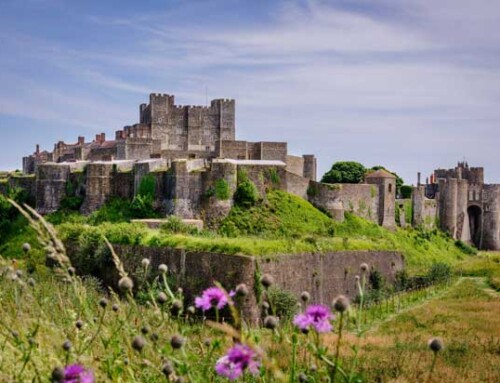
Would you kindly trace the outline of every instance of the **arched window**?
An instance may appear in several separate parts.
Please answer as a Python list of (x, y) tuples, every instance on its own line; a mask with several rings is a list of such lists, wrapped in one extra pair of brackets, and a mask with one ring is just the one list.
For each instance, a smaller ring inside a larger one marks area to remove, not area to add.
[(391, 193), (392, 193), (392, 184), (389, 184), (388, 188), (388, 192)]

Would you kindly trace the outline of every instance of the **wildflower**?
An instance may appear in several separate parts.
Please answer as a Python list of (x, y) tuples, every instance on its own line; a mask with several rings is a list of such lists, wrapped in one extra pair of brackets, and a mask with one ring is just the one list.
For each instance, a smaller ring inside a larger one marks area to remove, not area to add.
[(329, 332), (333, 329), (330, 320), (334, 320), (334, 317), (327, 306), (319, 304), (308, 306), (304, 313), (296, 315), (293, 322), (299, 329), (304, 330), (308, 330), (312, 327), (319, 333), (324, 333)]
[(170, 343), (173, 349), (178, 349), (182, 348), (185, 342), (185, 340), (182, 336), (178, 335), (175, 335), (171, 337)]
[(264, 318), (264, 322), (263, 323), (265, 328), (273, 330), (278, 326), (279, 321), (277, 317), (269, 315)]
[(34, 279), (32, 278), (28, 278), (27, 282), (29, 286), (34, 287), (36, 283)]
[(335, 310), (341, 313), (345, 312), (349, 307), (350, 304), (348, 298), (347, 298), (343, 295), (339, 295), (339, 296), (335, 298), (332, 304), (332, 305), (334, 309)]
[(51, 376), (52, 382), (63, 382), (63, 381), (65, 377), (65, 372), (64, 368), (60, 367), (55, 367), (52, 372)]
[(141, 333), (145, 335), (147, 335), (150, 331), (149, 327), (145, 326), (144, 325), (141, 329)]
[(141, 265), (145, 268), (149, 267), (150, 263), (150, 260), (148, 258), (144, 258), (143, 260), (142, 258)]
[(159, 272), (162, 274), (166, 274), (168, 270), (168, 266), (164, 264), (160, 264), (158, 268)]
[(309, 301), (310, 301), (311, 297), (309, 293), (307, 291), (303, 291), (300, 296), (302, 301), (306, 303)]
[(22, 278), (23, 276), (23, 271), (19, 269), (17, 271), (16, 269), (16, 274), (18, 278)]
[(159, 334), (155, 332), (151, 334), (151, 338), (153, 341), (154, 342), (158, 341), (159, 339)]
[[(67, 383), (94, 383), (94, 377), (92, 371), (85, 369), (82, 365), (76, 364), (67, 366), (63, 371), (65, 376), (58, 382)], [(54, 371), (53, 374), (54, 377)]]
[(237, 285), (235, 290), (236, 296), (241, 297), (247, 296), (249, 293), (249, 291), (247, 285), (243, 283)]
[(187, 313), (191, 315), (194, 315), (195, 314), (195, 310), (196, 310), (194, 306), (189, 306), (187, 309)]
[(225, 307), (228, 303), (228, 298), (225, 292), (221, 288), (217, 287), (211, 287), (202, 292), (202, 297), (195, 297), (195, 306), (205, 311), (209, 310), (210, 308), (214, 307), (220, 310)]
[(265, 274), (260, 278), (260, 282), (264, 287), (264, 288), (268, 289), (274, 282), (274, 278), (270, 275), (269, 274)]
[(134, 285), (132, 279), (126, 276), (124, 277), (123, 277), (119, 280), (118, 285), (119, 289), (123, 292), (126, 292), (132, 290)]
[(76, 274), (76, 270), (73, 266), (69, 266), (71, 267), (68, 267), (68, 274), (72, 276)]
[(444, 345), (441, 339), (437, 338), (431, 338), (428, 343), (428, 347), (435, 353), (439, 352), (440, 351), (444, 348)]
[(115, 302), (112, 306), (112, 310), (115, 312), (118, 312), (119, 310), (119, 305), (116, 303)]
[(268, 302), (267, 301), (263, 301), (261, 305), (263, 310), (265, 311), (269, 310), (270, 306)]
[(84, 323), (83, 321), (79, 319), (79, 321), (78, 319), (75, 323), (75, 325), (77, 329), (81, 329), (83, 327)]
[(131, 344), (133, 349), (137, 351), (141, 351), (144, 347), (146, 343), (143, 337), (139, 336), (135, 336), (137, 337), (134, 337)]
[(235, 380), (245, 373), (247, 369), (251, 374), (255, 375), (259, 373), (260, 363), (260, 357), (252, 348), (246, 345), (237, 344), (228, 351), (226, 355), (220, 358), (216, 363), (215, 369), (218, 375), (225, 376), (231, 380)]
[(24, 243), (22, 246), (22, 250), (26, 253), (30, 251), (31, 249), (31, 245), (28, 243)]
[(364, 273), (368, 271), (369, 267), (367, 263), (362, 263), (360, 266), (360, 270)]
[(355, 276), (355, 281), (358, 282), (359, 282), (360, 278), (360, 276), (358, 275)]

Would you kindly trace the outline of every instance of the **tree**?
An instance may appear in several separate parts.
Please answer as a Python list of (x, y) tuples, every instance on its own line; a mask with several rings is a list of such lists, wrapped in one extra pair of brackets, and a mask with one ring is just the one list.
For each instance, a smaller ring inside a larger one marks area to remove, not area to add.
[(411, 198), (413, 189), (413, 187), (409, 185), (402, 185), (400, 189), (400, 193), (402, 198), (404, 199), (408, 199)]
[(351, 183), (353, 184), (360, 183), (363, 181), (366, 170), (364, 166), (358, 162), (350, 161), (341, 161), (333, 164), (330, 170), (323, 175), (321, 182), (328, 183)]

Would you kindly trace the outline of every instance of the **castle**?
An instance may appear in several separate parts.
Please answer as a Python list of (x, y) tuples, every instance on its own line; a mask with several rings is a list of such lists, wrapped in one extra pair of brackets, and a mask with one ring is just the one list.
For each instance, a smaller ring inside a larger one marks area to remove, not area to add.
[[(210, 106), (180, 106), (175, 104), (174, 95), (150, 94), (149, 103), (139, 105), (139, 123), (125, 127), (115, 133), (114, 140), (107, 140), (104, 133), (98, 134), (91, 143), (80, 136), (75, 144), (56, 143), (52, 152), (36, 150), (33, 154), (23, 158), (23, 175), (17, 175), (0, 184), (0, 193), (8, 187), (22, 187), (32, 196), (37, 210), (43, 214), (57, 211), (66, 197), (80, 197), (83, 201), (80, 210), (84, 215), (95, 211), (111, 198), (118, 197), (131, 200), (138, 195), (142, 183), (146, 177), (154, 183), (154, 206), (166, 215), (201, 219), (209, 222), (228, 213), (233, 203), (232, 197), (242, 176), (251, 180), (263, 197), (267, 188), (278, 188), (302, 197), (331, 215), (335, 220), (343, 221), (345, 212), (350, 212), (390, 229), (406, 224), (402, 212), (396, 225), (396, 209), (406, 203), (412, 203), (412, 217), (407, 217), (413, 226), (440, 227), (455, 238), (475, 245), (479, 248), (500, 250), (500, 185), (485, 185), (483, 168), (471, 168), (465, 163), (459, 163), (455, 169), (447, 170), (437, 169), (424, 186), (419, 183), (413, 190), (411, 202), (397, 199), (395, 175), (381, 169), (367, 175), (363, 184), (324, 184), (316, 180), (316, 159), (314, 155), (293, 156), (288, 153), (287, 142), (250, 142), (236, 140), (235, 100), (218, 99), (211, 101)], [(224, 193), (216, 193), (221, 184), (226, 189)]]

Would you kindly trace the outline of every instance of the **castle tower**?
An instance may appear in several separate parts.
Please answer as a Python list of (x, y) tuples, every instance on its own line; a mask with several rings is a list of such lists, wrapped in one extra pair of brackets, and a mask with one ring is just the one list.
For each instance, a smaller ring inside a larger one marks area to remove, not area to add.
[[(150, 106), (151, 136), (153, 140), (153, 153), (160, 153), (162, 149), (167, 149), (170, 143), (171, 139), (175, 133), (172, 128), (172, 126), (169, 122), (170, 113), (174, 107), (174, 96), (166, 94), (154, 94), (150, 94)], [(143, 119), (147, 120), (147, 115), (145, 114), (146, 108), (142, 110)]]
[(379, 199), (378, 220), (380, 225), (389, 228), (393, 228), (396, 226), (395, 219), (395, 206), (396, 184), (396, 177), (392, 174), (385, 170), (381, 169), (367, 175), (365, 179), (366, 183), (369, 184), (378, 185), (379, 189)]

